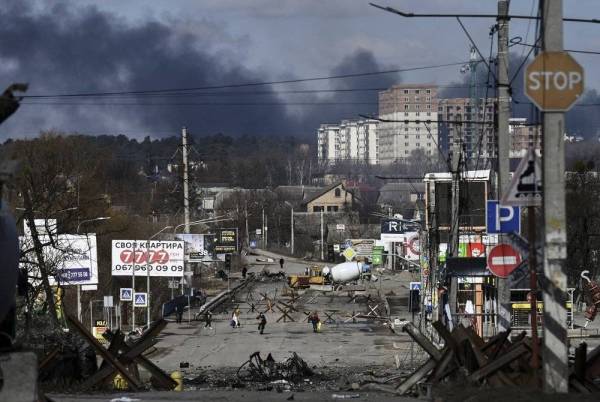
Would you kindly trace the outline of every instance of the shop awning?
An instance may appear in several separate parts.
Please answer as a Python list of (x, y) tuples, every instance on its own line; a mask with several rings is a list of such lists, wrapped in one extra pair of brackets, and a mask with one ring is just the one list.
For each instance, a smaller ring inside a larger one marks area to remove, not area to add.
[(446, 261), (446, 275), (450, 277), (473, 277), (492, 276), (491, 272), (487, 268), (486, 257), (448, 257)]

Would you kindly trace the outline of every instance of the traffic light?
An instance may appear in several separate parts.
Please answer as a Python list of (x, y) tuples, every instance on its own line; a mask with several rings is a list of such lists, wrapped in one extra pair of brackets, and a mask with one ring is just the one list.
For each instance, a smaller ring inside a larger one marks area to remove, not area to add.
[(225, 271), (226, 269), (229, 273), (231, 270), (232, 254), (225, 254)]

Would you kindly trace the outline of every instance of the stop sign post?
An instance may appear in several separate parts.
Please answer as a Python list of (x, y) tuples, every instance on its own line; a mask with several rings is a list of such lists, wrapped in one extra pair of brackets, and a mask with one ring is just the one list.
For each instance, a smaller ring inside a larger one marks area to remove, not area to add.
[(541, 52), (527, 67), (524, 74), (525, 86), (525, 94), (540, 110), (545, 111), (563, 112), (569, 110), (574, 104), (583, 92), (584, 86), (584, 73), (583, 69), (575, 59), (567, 52)]
[(490, 252), (487, 259), (488, 269), (496, 276), (502, 278), (507, 278), (511, 272), (515, 270), (521, 262), (521, 256), (513, 247), (507, 244), (497, 244)]

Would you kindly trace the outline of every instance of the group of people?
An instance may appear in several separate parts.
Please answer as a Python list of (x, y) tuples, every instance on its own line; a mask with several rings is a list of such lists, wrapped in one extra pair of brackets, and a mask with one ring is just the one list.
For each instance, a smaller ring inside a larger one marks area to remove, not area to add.
[[(308, 317), (308, 322), (312, 323), (313, 332), (316, 333), (321, 331), (321, 321), (317, 311), (312, 311)], [(231, 328), (238, 328), (241, 326), (240, 322), (240, 318), (241, 311), (239, 307), (236, 307), (232, 313), (230, 324)], [(258, 321), (258, 330), (261, 335), (263, 334), (266, 327), (267, 321), (265, 314), (261, 311), (256, 318)], [(205, 328), (212, 329), (212, 314), (209, 310), (205, 315)]]

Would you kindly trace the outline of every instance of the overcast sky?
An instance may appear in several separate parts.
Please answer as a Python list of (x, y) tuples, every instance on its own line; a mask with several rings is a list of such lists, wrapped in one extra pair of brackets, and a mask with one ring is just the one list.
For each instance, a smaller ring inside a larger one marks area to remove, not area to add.
[[(0, 86), (19, 81), (30, 82), (29, 95), (198, 87), (398, 69), (464, 61), (468, 59), (469, 41), (455, 20), (423, 19), (406, 19), (377, 9), (360, 0), (108, 0), (38, 1), (8, 0), (0, 12)], [(204, 134), (219, 132), (227, 134), (312, 135), (319, 124), (376, 112), (376, 92), (313, 94), (288, 94), (281, 90), (375, 88), (388, 86), (396, 82), (430, 82), (442, 85), (463, 80), (459, 65), (444, 68), (345, 80), (320, 81), (304, 84), (253, 87), (248, 89), (262, 94), (212, 97), (142, 98), (60, 99), (61, 105), (48, 105), (52, 100), (30, 100), (44, 104), (25, 105), (0, 128), (0, 139), (35, 135), (41, 130), (77, 131), (94, 134), (103, 133), (158, 137), (176, 133), (183, 124), (193, 132)], [(415, 12), (444, 12), (495, 13), (497, 0), (376, 0), (380, 4)], [(565, 48), (600, 51), (600, 25), (565, 23)], [(565, 17), (600, 18), (600, 2), (596, 0), (565, 0)], [(484, 55), (489, 53), (489, 29), (495, 20), (463, 20)], [(587, 88), (600, 87), (599, 55), (579, 55), (575, 58), (586, 68)], [(532, 44), (535, 22), (511, 20), (511, 37), (520, 36)], [(511, 14), (529, 14), (537, 11), (537, 0), (512, 0)], [(511, 50), (518, 56), (529, 49), (515, 45)], [(204, 104), (204, 103), (238, 103), (234, 106)], [(330, 105), (337, 102), (362, 104)], [(126, 105), (137, 101), (146, 105)]]

